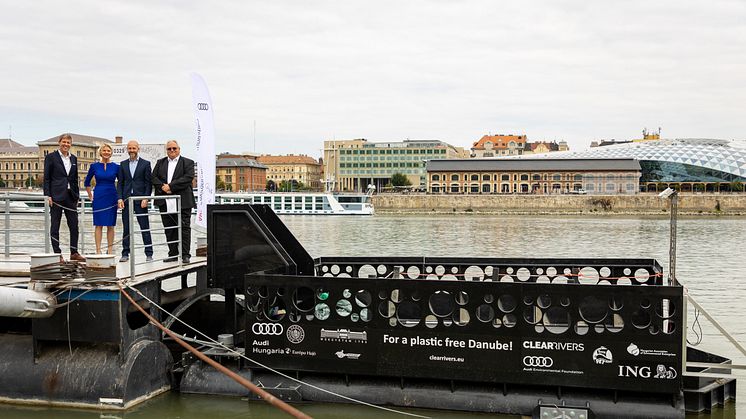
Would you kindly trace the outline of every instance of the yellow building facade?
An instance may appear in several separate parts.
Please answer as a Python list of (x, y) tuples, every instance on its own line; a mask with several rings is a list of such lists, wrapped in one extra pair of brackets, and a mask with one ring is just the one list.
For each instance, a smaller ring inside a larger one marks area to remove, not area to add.
[(311, 190), (322, 190), (321, 178), (322, 174), (321, 164), (313, 158), (305, 155), (291, 155), (282, 156), (264, 155), (257, 157), (257, 161), (267, 167), (267, 180), (273, 182), (277, 185), (284, 181), (289, 182), (296, 181), (301, 183)]

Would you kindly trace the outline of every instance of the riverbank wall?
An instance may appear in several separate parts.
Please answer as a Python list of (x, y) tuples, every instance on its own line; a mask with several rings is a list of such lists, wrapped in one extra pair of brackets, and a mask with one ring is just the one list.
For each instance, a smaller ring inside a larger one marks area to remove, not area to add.
[[(437, 195), (415, 194), (381, 194), (372, 196), (372, 202), (377, 214), (469, 213), (480, 214), (589, 214), (608, 215), (623, 214), (646, 215), (659, 215), (669, 213), (669, 200), (659, 198), (657, 194), (647, 194), (633, 195)], [(719, 215), (746, 216), (746, 194), (680, 194), (678, 209), (680, 215)]]

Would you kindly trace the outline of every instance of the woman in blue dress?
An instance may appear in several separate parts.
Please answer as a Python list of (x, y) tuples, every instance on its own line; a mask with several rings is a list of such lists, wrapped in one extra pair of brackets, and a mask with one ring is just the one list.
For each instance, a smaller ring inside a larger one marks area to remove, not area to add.
[[(105, 144), (98, 149), (102, 161), (91, 164), (84, 183), (89, 198), (92, 202), (93, 216), (93, 223), (95, 227), (95, 239), (96, 253), (101, 255), (101, 250), (103, 227), (107, 226), (107, 254), (113, 254), (113, 245), (115, 234), (114, 227), (116, 223), (117, 213), (117, 195), (115, 183), (119, 169), (119, 165), (110, 161), (112, 154), (112, 148)], [(95, 177), (95, 196), (92, 192), (91, 187), (91, 179)]]

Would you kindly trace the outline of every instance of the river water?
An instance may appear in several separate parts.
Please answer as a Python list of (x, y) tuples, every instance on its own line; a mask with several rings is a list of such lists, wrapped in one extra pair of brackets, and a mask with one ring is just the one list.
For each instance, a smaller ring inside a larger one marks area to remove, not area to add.
[[(594, 217), (446, 215), (426, 216), (377, 215), (373, 217), (283, 216), (283, 220), (312, 256), (412, 256), (606, 258), (655, 258), (668, 271), (669, 237), (669, 219), (659, 217)], [(678, 219), (677, 279), (687, 287), (691, 296), (719, 321), (739, 342), (746, 343), (746, 290), (742, 283), (746, 274), (746, 218), (727, 218), (694, 217)], [(142, 418), (146, 417), (185, 418), (217, 417), (258, 418), (286, 417), (259, 402), (247, 403), (236, 398), (181, 395), (168, 393), (125, 413), (104, 413), (57, 409), (34, 409), (0, 406), (0, 417), (61, 417)], [(302, 410), (316, 417), (346, 418), (352, 416), (367, 418), (393, 416), (370, 408), (347, 405), (301, 405)], [(701, 316), (704, 335), (699, 348), (733, 359), (733, 363), (746, 364), (746, 359)], [(746, 387), (739, 382), (738, 401), (703, 417), (736, 418), (736, 411), (746, 411)], [(480, 417), (484, 415), (433, 411), (412, 411), (439, 418)], [(694, 318), (690, 305), (687, 324), (692, 325)], [(740, 380), (746, 380), (746, 373), (735, 373)], [(689, 327), (689, 340), (696, 340)]]

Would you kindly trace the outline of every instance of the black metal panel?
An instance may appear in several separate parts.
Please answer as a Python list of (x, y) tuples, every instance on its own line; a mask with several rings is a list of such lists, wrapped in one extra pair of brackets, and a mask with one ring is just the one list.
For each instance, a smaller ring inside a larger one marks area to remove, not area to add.
[(316, 276), (345, 277), (479, 281), (565, 283), (631, 285), (662, 285), (664, 281), (662, 267), (653, 259), (559, 259), (537, 258), (494, 258), (394, 257), (378, 258), (368, 257), (325, 257), (316, 259)]
[(289, 273), (296, 273), (295, 263), (262, 220), (255, 212), (251, 205), (208, 205), (208, 267), (213, 286), (230, 288), (232, 284), (240, 284), (244, 273), (262, 271), (273, 271)]
[[(52, 342), (105, 343), (113, 344), (121, 354), (126, 353), (136, 342), (144, 339), (160, 341), (160, 334), (157, 328), (149, 323), (120, 293), (119, 289), (76, 289), (60, 293), (57, 298), (60, 304), (69, 303), (57, 309), (50, 318), (32, 319), (32, 333), (34, 340), (35, 354), (39, 356), (40, 348), (37, 344), (45, 341)], [(143, 294), (157, 303), (160, 301), (160, 284), (156, 281), (149, 281), (134, 286)], [(146, 310), (158, 321), (161, 317), (159, 311), (149, 307), (149, 303), (132, 291), (127, 290), (139, 304), (147, 306)]]
[[(548, 284), (528, 282), (429, 281), (425, 280), (338, 278), (278, 275), (247, 275), (244, 290), (248, 309), (246, 355), (276, 368), (306, 371), (499, 383), (536, 384), (625, 390), (678, 394), (681, 389), (683, 295), (681, 287)], [(572, 265), (557, 259), (555, 266)]]
[(280, 219), (270, 206), (265, 204), (258, 204), (250, 206), (255, 215), (259, 218), (271, 233), (279, 242), (295, 264), (298, 275), (313, 275), (314, 269), (314, 260), (300, 243)]

